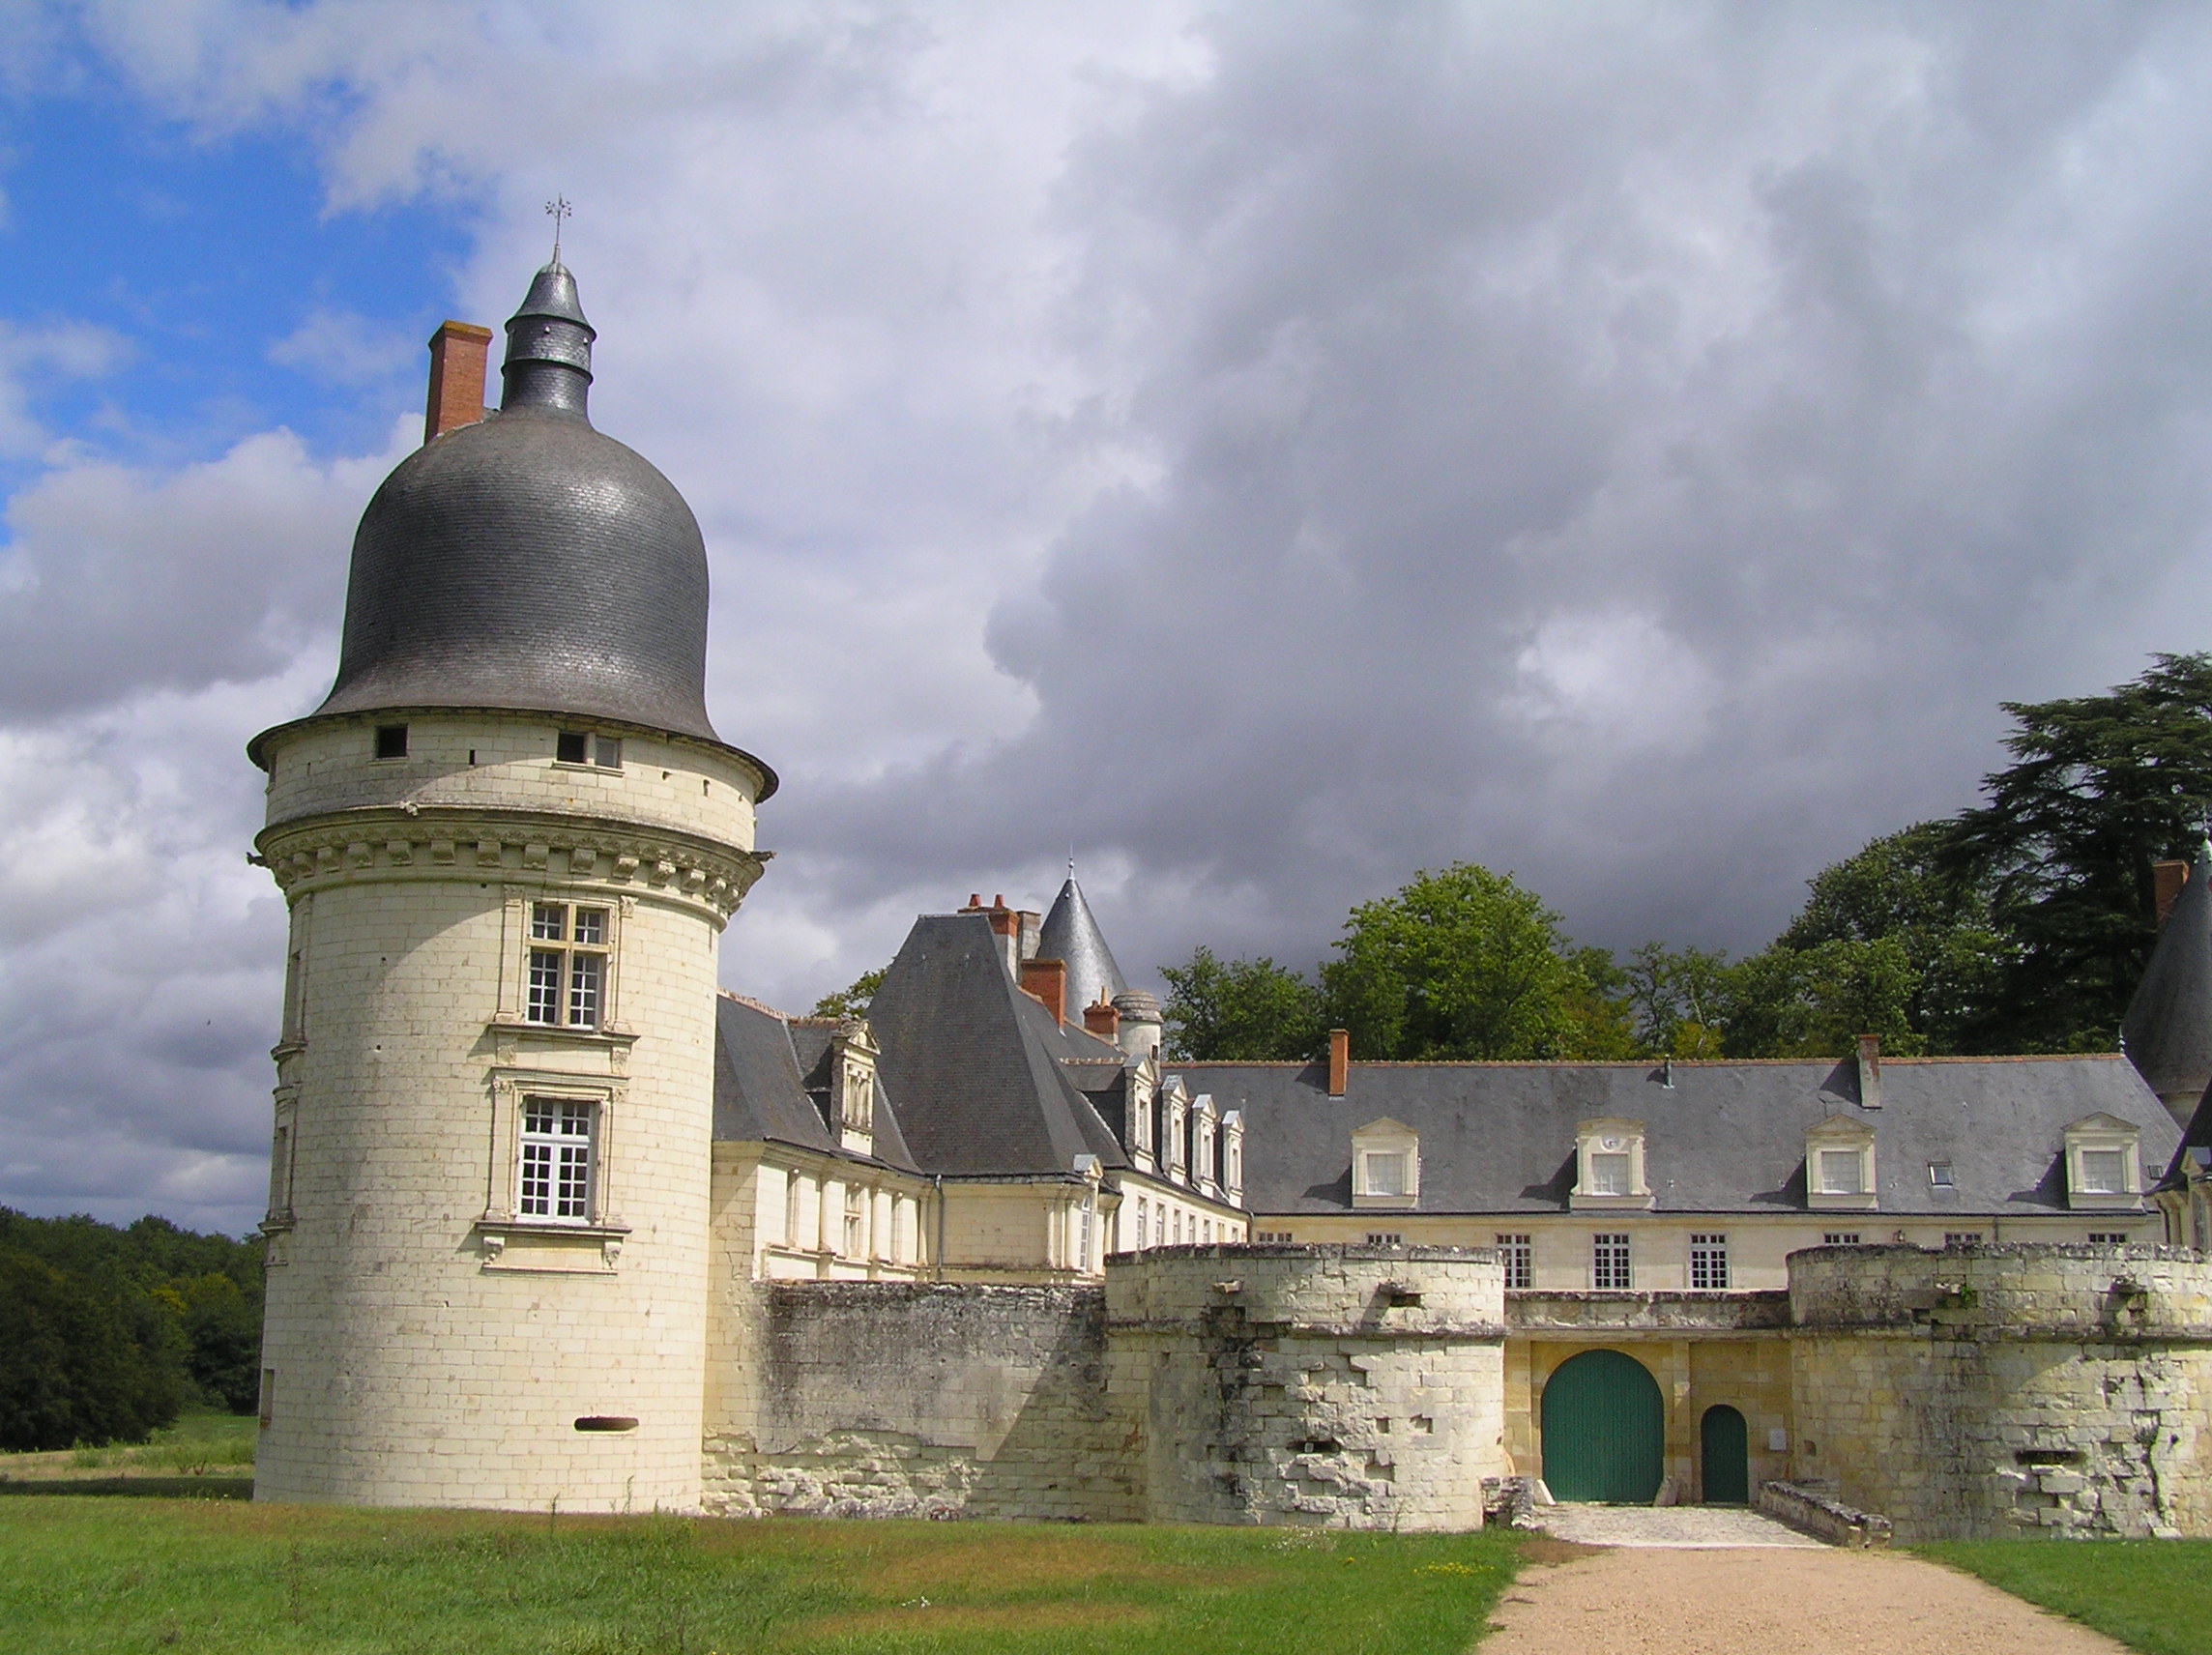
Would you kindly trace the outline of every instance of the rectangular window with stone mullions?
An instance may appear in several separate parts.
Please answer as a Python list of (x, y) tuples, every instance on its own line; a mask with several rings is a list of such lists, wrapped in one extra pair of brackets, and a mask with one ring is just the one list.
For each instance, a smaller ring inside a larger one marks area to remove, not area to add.
[(1724, 1291), (1730, 1287), (1730, 1271), (1726, 1234), (1695, 1233), (1690, 1236), (1690, 1287), (1694, 1290)]
[(592, 1221), (592, 1188), (597, 1121), (597, 1106), (589, 1101), (529, 1097), (524, 1101), (519, 1210), (523, 1217), (585, 1224)]
[(1629, 1234), (1625, 1233), (1597, 1233), (1592, 1237), (1591, 1286), (1593, 1290), (1629, 1290), (1632, 1286)]
[(532, 905), (526, 1016), (532, 1024), (597, 1030), (602, 1021), (607, 976), (608, 910), (597, 907), (540, 902)]

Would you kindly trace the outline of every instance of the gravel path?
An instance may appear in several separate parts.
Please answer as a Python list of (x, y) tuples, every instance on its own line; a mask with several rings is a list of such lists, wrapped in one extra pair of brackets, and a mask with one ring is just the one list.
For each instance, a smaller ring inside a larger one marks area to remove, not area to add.
[(1695, 1549), (1683, 1546), (1589, 1550), (1537, 1540), (1530, 1550), (1566, 1558), (1556, 1564), (1532, 1560), (1499, 1606), (1495, 1631), (1479, 1644), (1479, 1655), (2126, 1655), (2122, 1645), (1965, 1576), (1906, 1555), (1826, 1548)]
[(1538, 1514), (1544, 1530), (1558, 1539), (1585, 1545), (1674, 1549), (1761, 1548), (1824, 1549), (1823, 1544), (1759, 1512), (1743, 1507), (1697, 1506), (1665, 1507), (1562, 1504), (1543, 1509)]

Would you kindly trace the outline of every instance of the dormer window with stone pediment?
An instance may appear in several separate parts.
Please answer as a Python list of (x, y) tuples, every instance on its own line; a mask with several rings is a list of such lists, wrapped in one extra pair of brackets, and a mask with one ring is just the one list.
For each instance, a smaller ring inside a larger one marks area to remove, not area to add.
[(1617, 1118), (1597, 1118), (1577, 1123), (1576, 1180), (1568, 1201), (1571, 1210), (1611, 1210), (1647, 1208), (1653, 1204), (1645, 1171), (1645, 1130), (1644, 1121)]
[(1233, 1205), (1241, 1205), (1243, 1198), (1243, 1114), (1241, 1110), (1230, 1110), (1224, 1116), (1222, 1121), (1222, 1175), (1225, 1198)]
[(1125, 1083), (1127, 1128), (1126, 1147), (1136, 1170), (1145, 1173), (1154, 1172), (1156, 1165), (1154, 1147), (1154, 1111), (1158, 1089), (1157, 1067), (1149, 1055), (1128, 1066)]
[(1210, 1094), (1200, 1094), (1193, 1103), (1192, 1114), (1194, 1146), (1191, 1170), (1194, 1182), (1201, 1194), (1211, 1197), (1217, 1194), (1216, 1158), (1218, 1124), (1217, 1112)]
[(1857, 1119), (1839, 1114), (1827, 1118), (1809, 1130), (1806, 1136), (1805, 1169), (1809, 1206), (1816, 1210), (1873, 1210), (1878, 1204), (1876, 1176), (1876, 1141), (1873, 1129)]
[(1413, 1128), (1389, 1118), (1377, 1118), (1353, 1131), (1352, 1138), (1353, 1205), (1355, 1209), (1411, 1209), (1418, 1204), (1420, 1164), (1418, 1134)]
[(1173, 1182), (1181, 1183), (1186, 1180), (1187, 1136), (1187, 1120), (1190, 1104), (1189, 1096), (1179, 1076), (1169, 1076), (1161, 1088), (1162, 1147), (1165, 1174)]
[(2143, 1184), (2139, 1160), (2139, 1133), (2134, 1125), (2110, 1114), (2098, 1113), (2069, 1123), (2064, 1129), (2064, 1155), (2069, 1206), (2077, 1210), (2132, 1210), (2140, 1206)]
[(866, 1021), (855, 1019), (843, 1024), (831, 1040), (830, 1103), (832, 1127), (843, 1149), (865, 1155), (873, 1155), (873, 1108), (876, 1081), (876, 1065), (880, 1053)]

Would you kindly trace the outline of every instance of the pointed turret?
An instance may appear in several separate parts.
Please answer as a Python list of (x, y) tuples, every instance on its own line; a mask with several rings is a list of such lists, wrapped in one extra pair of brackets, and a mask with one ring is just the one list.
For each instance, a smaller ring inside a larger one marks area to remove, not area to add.
[(2153, 953), (2122, 1021), (2123, 1048), (2151, 1089), (2185, 1128), (2212, 1079), (2212, 846), (2202, 847), (2168, 915)]
[(1072, 873), (1063, 885), (1040, 930), (1036, 951), (1039, 958), (1062, 960), (1066, 968), (1064, 1004), (1075, 1014), (1104, 999), (1109, 1002), (1128, 987)]

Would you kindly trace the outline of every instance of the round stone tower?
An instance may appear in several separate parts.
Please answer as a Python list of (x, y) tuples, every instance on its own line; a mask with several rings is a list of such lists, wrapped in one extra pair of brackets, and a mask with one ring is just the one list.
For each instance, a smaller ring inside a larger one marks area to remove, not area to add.
[(502, 408), (480, 419), (482, 331), (447, 326), (432, 349), (463, 337), (461, 360), (438, 359), (429, 439), (378, 488), (356, 534), (337, 682), (315, 713), (258, 735), (247, 751), (268, 773), (268, 825), (255, 843), (290, 907), (290, 944), (276, 1093), (258, 1498), (613, 1510), (695, 1507), (700, 1495), (716, 956), (722, 927), (759, 873), (753, 809), (776, 785), (767, 766), (717, 738), (703, 704), (708, 563), (693, 513), (654, 466), (588, 422), (592, 339), (570, 275), (557, 261), (540, 271), (509, 329)]

